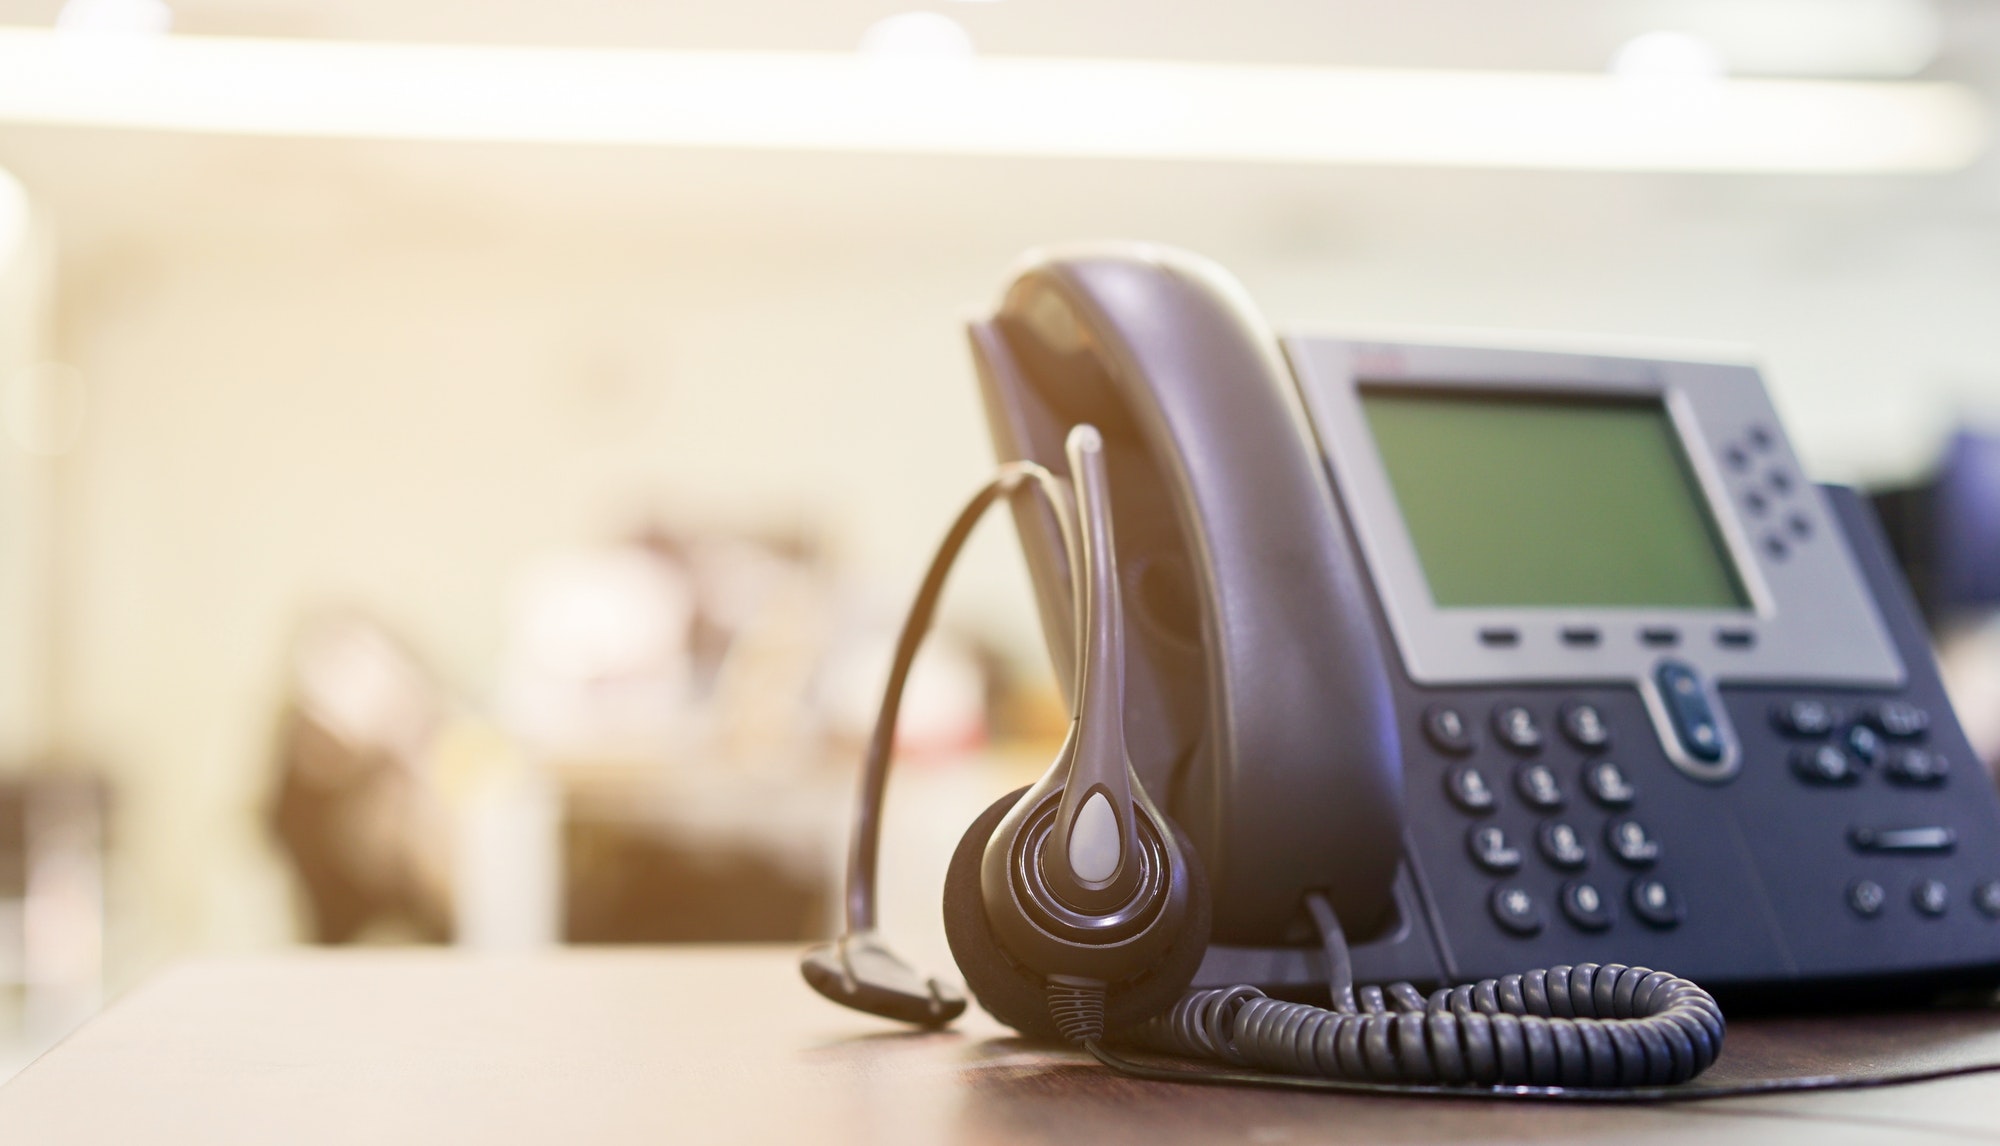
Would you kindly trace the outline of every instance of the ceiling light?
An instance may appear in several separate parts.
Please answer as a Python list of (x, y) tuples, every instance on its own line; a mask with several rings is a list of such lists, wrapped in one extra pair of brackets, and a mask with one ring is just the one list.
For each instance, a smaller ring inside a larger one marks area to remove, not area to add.
[(864, 32), (858, 49), (865, 55), (907, 59), (956, 60), (969, 59), (974, 53), (973, 40), (963, 26), (946, 16), (932, 12), (914, 11), (890, 16), (876, 22)]
[(164, 36), (121, 55), (117, 68), (86, 67), (58, 33), (0, 28), (0, 122), (259, 135), (576, 143), (910, 154), (1090, 157), (1244, 162), (1489, 166), (1597, 170), (1828, 172), (1943, 171), (1966, 166), (1986, 144), (1983, 103), (1957, 84), (1716, 79), (1697, 99), (1665, 99), (1605, 74), (1411, 71), (1122, 60), (973, 57), (949, 68), (885, 68), (860, 54), (699, 52), (518, 48)]

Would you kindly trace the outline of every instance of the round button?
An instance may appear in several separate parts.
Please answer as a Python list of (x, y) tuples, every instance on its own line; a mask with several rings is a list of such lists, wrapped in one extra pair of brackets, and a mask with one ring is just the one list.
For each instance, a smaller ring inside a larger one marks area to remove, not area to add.
[(1940, 917), (1944, 915), (1949, 905), (1949, 896), (1948, 889), (1942, 881), (1934, 879), (1924, 879), (1916, 882), (1912, 889), (1912, 903), (1921, 914), (1932, 917)]
[(1650, 926), (1660, 929), (1672, 928), (1680, 922), (1684, 915), (1684, 907), (1679, 897), (1667, 884), (1656, 878), (1641, 878), (1635, 880), (1630, 887), (1629, 900), (1635, 915)]
[(1504, 705), (1495, 709), (1492, 719), (1495, 734), (1502, 743), (1519, 752), (1528, 753), (1538, 750), (1542, 743), (1542, 733), (1533, 716), (1526, 707), (1516, 705)]
[(1533, 936), (1542, 929), (1543, 921), (1540, 910), (1531, 894), (1518, 886), (1503, 884), (1494, 889), (1489, 902), (1490, 912), (1497, 923), (1508, 932), (1521, 936)]
[(1496, 803), (1496, 796), (1483, 774), (1474, 766), (1468, 764), (1454, 767), (1446, 774), (1446, 786), (1449, 797), (1461, 810), (1474, 814), (1482, 814), (1491, 811)]
[(1875, 762), (1883, 747), (1881, 737), (1871, 728), (1864, 724), (1855, 724), (1848, 729), (1844, 739), (1848, 749), (1861, 763), (1870, 764)]
[(1581, 930), (1596, 932), (1608, 929), (1613, 921), (1611, 905), (1595, 886), (1585, 881), (1575, 880), (1565, 883), (1560, 890), (1559, 900), (1564, 916)]
[(1975, 888), (1973, 896), (1974, 903), (1978, 910), (1989, 917), (2000, 918), (2000, 880), (1988, 880), (1980, 884)]
[(1884, 888), (1878, 883), (1872, 880), (1863, 879), (1855, 882), (1848, 888), (1847, 899), (1850, 908), (1857, 914), (1864, 918), (1873, 918), (1879, 914), (1886, 902), (1887, 894)]
[(1724, 459), (1732, 470), (1743, 471), (1749, 468), (1751, 459), (1746, 451), (1739, 446), (1731, 445), (1724, 450)]
[(1572, 825), (1561, 821), (1548, 821), (1541, 826), (1537, 834), (1538, 848), (1545, 860), (1553, 866), (1566, 870), (1580, 869), (1588, 863), (1588, 852), (1579, 834)]
[(1796, 775), (1809, 783), (1819, 785), (1841, 785), (1855, 782), (1860, 776), (1852, 760), (1838, 748), (1824, 744), (1794, 750), (1791, 756), (1791, 767)]
[(1780, 468), (1772, 468), (1767, 475), (1767, 481), (1770, 488), (1780, 494), (1788, 493), (1793, 485), (1793, 477), (1787, 470)]
[(1448, 705), (1438, 704), (1426, 708), (1423, 718), (1423, 730), (1430, 743), (1440, 751), (1453, 755), (1466, 755), (1474, 749), (1471, 728), (1459, 710)]
[(1636, 791), (1617, 764), (1607, 760), (1588, 765), (1583, 772), (1585, 788), (1597, 803), (1607, 808), (1618, 809), (1629, 807), (1635, 799)]
[(1636, 819), (1627, 817), (1611, 821), (1606, 827), (1606, 843), (1615, 856), (1626, 865), (1643, 868), (1651, 865), (1659, 859), (1661, 846)]
[(1467, 847), (1475, 863), (1484, 870), (1496, 874), (1508, 874), (1518, 870), (1523, 864), (1523, 853), (1508, 840), (1504, 831), (1496, 826), (1473, 826), (1467, 833)]
[(1522, 798), (1530, 805), (1540, 810), (1549, 811), (1560, 809), (1566, 800), (1554, 773), (1548, 766), (1541, 764), (1528, 764), (1520, 767), (1515, 773), (1515, 786)]
[(1795, 539), (1801, 541), (1807, 540), (1812, 535), (1812, 523), (1804, 514), (1794, 513), (1787, 520), (1787, 528)]
[(1767, 427), (1760, 425), (1753, 425), (1748, 431), (1748, 438), (1753, 447), (1760, 451), (1768, 450), (1775, 444), (1775, 439), (1772, 433)]
[(1768, 501), (1760, 491), (1753, 489), (1744, 493), (1743, 502), (1745, 507), (1752, 516), (1761, 516), (1768, 510)]
[(1561, 709), (1559, 719), (1564, 734), (1576, 747), (1589, 751), (1604, 748), (1610, 741), (1610, 733), (1600, 711), (1593, 705), (1581, 702), (1572, 702)]

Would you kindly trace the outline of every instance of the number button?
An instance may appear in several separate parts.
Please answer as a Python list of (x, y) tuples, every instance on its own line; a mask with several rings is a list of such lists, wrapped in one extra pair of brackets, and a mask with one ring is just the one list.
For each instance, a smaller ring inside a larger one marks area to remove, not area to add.
[(1510, 748), (1523, 753), (1531, 753), (1539, 749), (1542, 743), (1542, 733), (1532, 714), (1525, 707), (1514, 705), (1496, 708), (1492, 717), (1495, 735)]
[(1626, 865), (1639, 868), (1648, 867), (1658, 860), (1661, 850), (1660, 845), (1637, 820), (1628, 817), (1611, 821), (1606, 828), (1606, 843), (1615, 856)]
[(1667, 884), (1656, 878), (1642, 878), (1634, 881), (1630, 889), (1629, 898), (1634, 914), (1647, 924), (1657, 929), (1668, 929), (1677, 925), (1684, 917), (1684, 907), (1679, 897)]
[(1469, 764), (1456, 766), (1447, 773), (1446, 784), (1448, 794), (1453, 803), (1463, 811), (1473, 814), (1483, 814), (1492, 810), (1496, 803), (1496, 796), (1482, 773), (1475, 767)]
[(1592, 751), (1605, 747), (1610, 741), (1610, 732), (1596, 706), (1581, 702), (1573, 702), (1563, 707), (1559, 716), (1564, 735), (1581, 750)]
[(1555, 867), (1566, 870), (1582, 869), (1588, 863), (1588, 852), (1575, 828), (1566, 822), (1550, 821), (1542, 825), (1537, 834), (1538, 847), (1545, 860)]
[(1440, 704), (1427, 708), (1423, 717), (1423, 728), (1426, 738), (1440, 751), (1453, 755), (1466, 755), (1474, 749), (1470, 727), (1464, 717), (1456, 708)]
[(1530, 805), (1540, 810), (1549, 811), (1560, 809), (1566, 800), (1555, 775), (1548, 766), (1541, 764), (1523, 765), (1515, 774), (1515, 786), (1522, 798)]
[(1855, 913), (1863, 918), (1873, 918), (1880, 914), (1888, 895), (1880, 884), (1872, 880), (1863, 879), (1855, 882), (1850, 886), (1847, 897), (1849, 906)]
[(1496, 826), (1474, 826), (1467, 834), (1468, 850), (1477, 865), (1492, 874), (1508, 874), (1518, 870), (1523, 864), (1523, 853), (1508, 840), (1504, 831)]
[(1594, 885), (1580, 880), (1566, 882), (1560, 890), (1559, 899), (1563, 913), (1573, 925), (1584, 931), (1597, 932), (1608, 929), (1613, 921), (1610, 904)]
[(1631, 806), (1637, 792), (1617, 764), (1610, 761), (1601, 761), (1587, 766), (1584, 772), (1584, 784), (1592, 799), (1602, 806), (1612, 809), (1621, 809)]
[(1533, 936), (1542, 929), (1543, 921), (1539, 908), (1531, 894), (1518, 886), (1502, 884), (1494, 889), (1489, 902), (1490, 912), (1497, 923), (1508, 932), (1520, 936)]

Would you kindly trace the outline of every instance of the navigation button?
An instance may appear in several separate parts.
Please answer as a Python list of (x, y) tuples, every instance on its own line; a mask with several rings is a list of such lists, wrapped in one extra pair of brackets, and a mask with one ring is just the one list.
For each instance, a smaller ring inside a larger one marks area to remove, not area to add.
[(1905, 701), (1889, 701), (1876, 706), (1866, 712), (1863, 718), (1869, 726), (1890, 739), (1913, 740), (1922, 737), (1929, 729), (1930, 715), (1925, 709)]
[(1588, 765), (1584, 771), (1584, 786), (1592, 798), (1599, 804), (1607, 808), (1620, 809), (1631, 806), (1637, 792), (1616, 763), (1606, 760)]
[(1426, 738), (1439, 750), (1454, 755), (1469, 754), (1475, 747), (1470, 726), (1458, 709), (1444, 704), (1435, 704), (1425, 710), (1421, 721)]
[(1467, 847), (1475, 863), (1483, 869), (1494, 874), (1508, 874), (1518, 870), (1523, 864), (1523, 853), (1507, 839), (1505, 832), (1497, 826), (1473, 826), (1467, 833)]
[(1579, 880), (1566, 882), (1559, 891), (1559, 900), (1564, 915), (1581, 930), (1596, 932), (1608, 929), (1613, 921), (1611, 906), (1593, 884)]
[(1453, 803), (1466, 813), (1481, 814), (1491, 811), (1496, 803), (1496, 796), (1483, 774), (1477, 767), (1467, 764), (1455, 767), (1447, 773), (1446, 782), (1447, 792)]
[(1532, 714), (1527, 708), (1517, 705), (1504, 705), (1495, 709), (1492, 718), (1495, 735), (1510, 748), (1523, 753), (1531, 753), (1539, 749), (1542, 743), (1542, 733)]
[(1679, 661), (1665, 659), (1655, 670), (1654, 679), (1681, 748), (1689, 756), (1704, 762), (1715, 763), (1723, 759), (1725, 746), (1719, 720), (1695, 671)]
[(1510, 933), (1523, 937), (1537, 934), (1543, 927), (1542, 915), (1532, 895), (1524, 889), (1517, 886), (1503, 884), (1494, 889), (1489, 902), (1490, 912), (1497, 923)]
[(1551, 821), (1543, 824), (1538, 830), (1537, 837), (1538, 848), (1546, 861), (1553, 866), (1565, 870), (1575, 870), (1583, 868), (1588, 862), (1588, 851), (1575, 828), (1566, 822)]
[(1606, 844), (1620, 861), (1629, 866), (1643, 868), (1651, 865), (1659, 859), (1661, 846), (1637, 820), (1627, 817), (1611, 821), (1606, 827)]
[(1942, 783), (1948, 774), (1949, 766), (1946, 757), (1919, 747), (1894, 751), (1889, 755), (1883, 772), (1893, 783), (1909, 786), (1934, 786)]
[(1865, 764), (1873, 764), (1881, 752), (1883, 746), (1881, 738), (1873, 729), (1864, 724), (1855, 724), (1848, 729), (1844, 739), (1848, 750), (1860, 761)]
[(1650, 926), (1659, 929), (1668, 929), (1677, 925), (1684, 916), (1684, 907), (1680, 898), (1667, 884), (1657, 878), (1643, 877), (1634, 881), (1631, 885), (1628, 898), (1635, 915)]
[(1564, 735), (1578, 748), (1588, 751), (1604, 748), (1611, 741), (1610, 732), (1599, 710), (1593, 705), (1582, 702), (1570, 702), (1561, 709), (1559, 719)]

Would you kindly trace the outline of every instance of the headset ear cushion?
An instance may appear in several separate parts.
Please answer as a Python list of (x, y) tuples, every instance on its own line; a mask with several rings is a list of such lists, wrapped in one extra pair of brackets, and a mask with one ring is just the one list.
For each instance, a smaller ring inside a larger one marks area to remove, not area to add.
[[(1043, 975), (1018, 965), (1001, 946), (986, 919), (979, 875), (986, 844), (1001, 820), (1028, 790), (1025, 786), (1000, 798), (980, 815), (966, 831), (952, 857), (945, 884), (942, 910), (947, 940), (970, 993), (996, 1019), (1027, 1037), (1054, 1042), (1063, 1041), (1049, 1016)], [(1188, 989), (1207, 949), (1212, 917), (1209, 884), (1200, 857), (1181, 828), (1167, 818), (1186, 863), (1189, 882), (1189, 914), (1186, 926), (1153, 968), (1137, 978), (1111, 986), (1106, 999), (1106, 1028), (1114, 1031), (1136, 1025), (1167, 1010)]]

